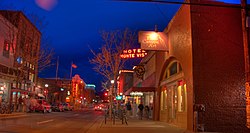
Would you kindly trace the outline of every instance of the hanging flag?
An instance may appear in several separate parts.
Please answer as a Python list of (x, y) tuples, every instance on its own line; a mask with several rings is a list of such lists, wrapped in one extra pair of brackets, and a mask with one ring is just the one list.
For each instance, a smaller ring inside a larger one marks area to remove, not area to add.
[(77, 66), (76, 65), (72, 63), (72, 68), (77, 68)]

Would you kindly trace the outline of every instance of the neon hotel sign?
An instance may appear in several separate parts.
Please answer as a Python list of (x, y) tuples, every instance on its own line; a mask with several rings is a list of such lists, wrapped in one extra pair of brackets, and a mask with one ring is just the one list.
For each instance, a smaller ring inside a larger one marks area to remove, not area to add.
[(123, 50), (122, 55), (121, 53), (120, 57), (125, 59), (126, 58), (142, 58), (146, 56), (147, 54), (145, 50), (139, 49), (130, 49), (126, 50)]

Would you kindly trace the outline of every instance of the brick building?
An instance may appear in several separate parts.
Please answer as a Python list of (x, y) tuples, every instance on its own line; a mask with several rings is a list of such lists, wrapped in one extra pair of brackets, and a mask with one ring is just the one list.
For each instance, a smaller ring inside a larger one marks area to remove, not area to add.
[[(244, 55), (242, 31), (241, 18), (241, 9), (225, 8), (210, 6), (182, 5), (164, 31), (165, 34), (168, 39), (167, 44), (169, 49), (164, 52), (156, 52), (150, 60), (155, 62), (155, 83), (157, 87), (154, 102), (154, 119), (158, 120), (184, 128), (191, 131), (194, 131), (199, 127), (199, 129), (211, 132), (250, 132), (246, 125), (246, 103), (245, 96)], [(151, 70), (146, 68), (146, 72)]]
[(70, 79), (52, 78), (38, 78), (38, 83), (37, 83), (41, 88), (42, 92), (40, 92), (41, 94), (37, 93), (40, 94), (37, 96), (40, 96), (46, 99), (50, 103), (61, 103), (70, 102), (66, 99), (69, 98), (71, 90), (72, 84)]
[[(10, 45), (8, 30), (9, 32), (9, 29), (13, 29), (16, 33), (17, 29), (13, 24), (12, 24), (4, 17), (0, 14), (0, 102), (3, 101), (9, 102), (10, 97), (11, 87), (12, 81), (16, 78), (15, 73), (14, 73), (16, 69), (14, 67), (14, 52)], [(15, 40), (13, 40), (13, 46), (17, 45), (16, 44)], [(15, 37), (15, 34), (14, 35)]]
[(8, 33), (8, 38), (5, 38), (5, 42), (9, 42), (10, 47), (14, 51), (13, 54), (13, 66), (9, 70), (13, 72), (14, 78), (9, 80), (11, 88), (10, 98), (12, 103), (16, 104), (19, 97), (28, 97), (28, 94), (33, 93), (35, 93), (35, 85), (37, 81), (38, 67), (38, 63), (40, 46), (40, 42), (41, 34), (40, 32), (30, 21), (21, 11), (5, 11), (1, 10), (0, 13), (7, 20), (13, 25), (15, 26), (16, 30), (12, 28), (8, 28), (6, 31), (7, 35)]

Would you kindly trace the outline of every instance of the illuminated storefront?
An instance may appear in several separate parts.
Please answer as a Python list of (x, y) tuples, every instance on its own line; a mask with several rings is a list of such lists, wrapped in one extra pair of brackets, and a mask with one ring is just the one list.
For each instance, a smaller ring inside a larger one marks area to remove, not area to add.
[(161, 92), (160, 105), (160, 121), (168, 122), (169, 123), (174, 124), (180, 127), (186, 128), (187, 122), (187, 91), (186, 84), (183, 78), (184, 78), (181, 65), (177, 61), (173, 61), (169, 63), (164, 72), (163, 78), (160, 83)]
[(3, 100), (5, 102), (9, 102), (10, 92), (10, 84), (9, 83), (4, 81), (5, 80), (0, 80), (0, 104)]

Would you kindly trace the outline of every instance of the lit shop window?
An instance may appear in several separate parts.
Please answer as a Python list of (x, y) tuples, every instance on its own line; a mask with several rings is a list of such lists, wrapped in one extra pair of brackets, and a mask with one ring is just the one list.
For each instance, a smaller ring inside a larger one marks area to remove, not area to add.
[(187, 101), (186, 97), (187, 99), (186, 88), (186, 84), (183, 84), (182, 81), (180, 81), (178, 86), (177, 89), (177, 98), (176, 96), (177, 100), (177, 111), (180, 112), (186, 111), (186, 106), (187, 102), (185, 101)]

